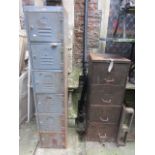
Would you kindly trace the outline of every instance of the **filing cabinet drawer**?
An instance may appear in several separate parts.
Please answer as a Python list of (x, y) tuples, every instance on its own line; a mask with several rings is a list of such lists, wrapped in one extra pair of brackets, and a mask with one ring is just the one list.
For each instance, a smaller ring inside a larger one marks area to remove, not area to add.
[(110, 63), (108, 62), (104, 62), (102, 63), (98, 62), (94, 62), (90, 67), (91, 67), (91, 74), (89, 75), (90, 83), (93, 84), (108, 84), (119, 85), (123, 86), (125, 85), (128, 72), (129, 67), (129, 63), (122, 64), (117, 63), (117, 64), (114, 63), (113, 67), (111, 71), (112, 72), (108, 72), (108, 70)]
[(32, 64), (32, 68), (36, 70), (36, 69), (43, 70), (52, 70), (56, 69), (59, 70), (63, 69), (63, 55), (62, 44), (58, 43), (42, 43), (38, 44), (38, 43), (36, 44), (31, 44), (31, 50)]
[[(35, 42), (62, 42), (63, 34), (63, 11), (62, 7), (55, 7), (57, 8), (51, 7), (44, 7), (40, 8), (34, 7), (27, 7), (26, 11), (25, 11), (27, 27), (27, 30), (29, 34), (28, 36), (30, 41)], [(39, 10), (39, 14), (38, 12)]]
[(89, 109), (88, 112), (88, 120), (93, 121), (100, 122), (104, 124), (114, 123), (115, 124), (119, 123), (119, 121), (121, 113), (122, 107), (120, 106), (106, 106), (94, 105), (90, 105), (88, 109)]
[(45, 114), (36, 114), (37, 120), (38, 118), (38, 123), (39, 131), (43, 131), (44, 133), (44, 131), (59, 132), (63, 132), (65, 129), (65, 119), (64, 115), (56, 114), (47, 114), (43, 113)]
[(65, 148), (66, 146), (66, 137), (65, 133), (55, 133), (49, 132), (51, 133), (40, 133), (40, 147), (47, 148)]
[(124, 95), (124, 91), (125, 93), (124, 87), (113, 85), (90, 85), (89, 92), (90, 92), (89, 95), (89, 103), (92, 104), (110, 105), (121, 105), (123, 103)]
[(64, 104), (64, 95), (60, 94), (36, 94), (36, 98), (37, 100), (36, 105), (36, 109), (38, 113), (53, 113), (64, 114), (65, 107)]
[(42, 71), (34, 71), (33, 73), (33, 77), (34, 83), (33, 81), (35, 92), (38, 93), (50, 93), (63, 94), (64, 92), (64, 87), (63, 72), (61, 71), (54, 71), (50, 72)]
[(106, 125), (101, 123), (91, 122), (89, 122), (88, 125), (86, 136), (87, 140), (90, 141), (106, 142), (112, 142), (116, 141), (116, 140), (118, 129), (117, 125), (111, 124), (106, 124)]

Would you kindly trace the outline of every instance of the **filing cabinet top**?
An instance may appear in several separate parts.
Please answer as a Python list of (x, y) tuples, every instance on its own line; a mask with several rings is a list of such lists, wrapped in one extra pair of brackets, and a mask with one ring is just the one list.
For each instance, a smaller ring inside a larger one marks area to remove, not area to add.
[(94, 53), (90, 53), (89, 56), (91, 61), (95, 62), (99, 62), (110, 61), (112, 60), (119, 63), (130, 63), (130, 60), (126, 58), (116, 55), (112, 54), (104, 54)]
[(59, 6), (24, 6), (24, 12), (62, 12), (63, 11), (63, 7)]

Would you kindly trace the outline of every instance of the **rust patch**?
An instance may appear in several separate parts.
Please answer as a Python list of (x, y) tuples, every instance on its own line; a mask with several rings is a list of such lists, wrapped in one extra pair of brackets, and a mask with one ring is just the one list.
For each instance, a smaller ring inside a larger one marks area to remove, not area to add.
[(40, 133), (40, 147), (47, 148), (65, 148), (65, 143), (66, 145), (65, 138), (65, 133)]

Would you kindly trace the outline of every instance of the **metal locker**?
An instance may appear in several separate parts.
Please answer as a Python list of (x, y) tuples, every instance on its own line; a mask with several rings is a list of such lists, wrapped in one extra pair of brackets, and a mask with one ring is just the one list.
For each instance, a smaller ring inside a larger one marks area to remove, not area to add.
[(48, 71), (50, 72), (44, 71), (35, 71), (31, 74), (33, 74), (33, 79), (34, 89), (36, 93), (48, 93), (63, 94), (64, 92), (64, 87), (63, 72), (61, 71)]
[(62, 42), (63, 38), (63, 28), (62, 30), (63, 22), (63, 8), (61, 7), (33, 7), (30, 6), (26, 8), (26, 10), (25, 14), (27, 27), (29, 34), (28, 36), (30, 41), (35, 42)]
[(63, 69), (63, 57), (62, 44), (60, 43), (34, 43), (36, 44), (31, 44), (31, 51), (32, 61), (32, 65), (33, 69), (48, 70), (59, 70)]
[(66, 64), (64, 51), (63, 48), (64, 44), (63, 37), (64, 39), (63, 30), (63, 7), (59, 6), (45, 6), (41, 7), (31, 6), (27, 6), (24, 8), (25, 14), (26, 26), (29, 44), (29, 51), (31, 64), (32, 82), (34, 92), (37, 124), (40, 137), (40, 146), (43, 147), (62, 148), (66, 147), (67, 131), (67, 115), (66, 117), (67, 112), (66, 103), (67, 93), (65, 90), (67, 85), (65, 68)]
[(37, 103), (35, 104), (37, 104), (36, 109), (38, 113), (53, 113), (64, 114), (64, 95), (62, 94), (36, 94)]

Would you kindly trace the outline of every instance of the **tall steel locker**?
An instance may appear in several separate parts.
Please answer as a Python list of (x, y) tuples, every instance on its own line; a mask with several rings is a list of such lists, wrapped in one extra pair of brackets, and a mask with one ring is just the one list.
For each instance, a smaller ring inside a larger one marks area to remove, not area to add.
[(32, 81), (34, 92), (36, 115), (37, 124), (40, 137), (40, 146), (42, 147), (61, 148), (65, 148), (67, 144), (67, 101), (67, 92), (66, 87), (67, 89), (66, 80), (66, 68), (64, 48), (64, 40), (63, 27), (64, 29), (63, 20), (63, 7), (53, 6), (48, 6), (50, 7), (45, 6), (41, 7), (31, 6), (27, 6), (24, 8), (25, 16), (25, 20), (27, 33), (29, 44), (29, 50), (31, 66)]

